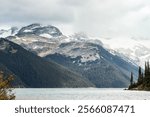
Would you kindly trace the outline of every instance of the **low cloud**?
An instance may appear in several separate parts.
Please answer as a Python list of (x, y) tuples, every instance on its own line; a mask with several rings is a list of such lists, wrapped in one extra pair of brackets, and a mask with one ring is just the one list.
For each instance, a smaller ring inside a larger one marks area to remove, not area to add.
[(150, 0), (0, 0), (0, 9), (1, 7), (0, 16), (0, 25), (16, 25), (27, 24), (37, 22), (41, 23), (54, 25), (59, 26), (63, 29), (63, 32), (68, 32), (72, 33), (77, 32), (84, 32), (90, 35), (95, 36), (105, 36), (109, 37), (116, 36), (134, 36), (149, 37), (150, 24), (149, 26), (150, 18)]
[(74, 19), (74, 15), (72, 9), (70, 8), (65, 7), (65, 5), (63, 6), (62, 7), (60, 3), (58, 6), (59, 0), (51, 0), (15, 0), (12, 1), (8, 0), (0, 0), (1, 4), (0, 3), (0, 8), (2, 9), (0, 12), (0, 21), (2, 24), (7, 23), (12, 23), (16, 22), (21, 23), (35, 22), (48, 23), (58, 22), (59, 23), (69, 23), (73, 21)]

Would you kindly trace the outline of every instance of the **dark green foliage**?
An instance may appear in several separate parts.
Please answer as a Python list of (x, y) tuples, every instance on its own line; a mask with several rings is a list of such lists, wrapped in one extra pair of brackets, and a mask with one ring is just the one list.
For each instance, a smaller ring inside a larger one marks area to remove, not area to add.
[[(99, 61), (91, 62), (81, 63), (77, 61), (81, 59), (79, 57), (75, 58), (66, 57), (66, 56), (58, 54), (53, 54), (55, 55), (49, 55), (44, 58), (49, 61), (51, 61), (52, 60), (59, 64), (60, 64), (80, 74), (86, 78), (98, 87), (100, 88), (113, 87), (118, 88), (123, 87), (127, 87), (130, 81), (129, 80), (128, 75), (125, 75), (118, 67), (113, 65), (104, 59), (100, 59)], [(81, 64), (80, 66), (78, 65)], [(74, 60), (74, 64), (73, 62)]]
[(133, 85), (133, 73), (131, 71), (131, 74), (130, 85)]
[[(143, 75), (141, 67), (139, 67), (138, 81), (135, 83), (130, 83), (129, 89), (133, 89), (144, 90), (150, 90), (150, 66), (149, 61), (147, 62), (145, 62), (145, 68), (144, 75)], [(131, 78), (132, 80), (132, 76), (131, 74)]]
[(139, 65), (139, 67), (138, 80), (137, 84), (140, 85), (143, 83), (143, 75), (141, 67)]

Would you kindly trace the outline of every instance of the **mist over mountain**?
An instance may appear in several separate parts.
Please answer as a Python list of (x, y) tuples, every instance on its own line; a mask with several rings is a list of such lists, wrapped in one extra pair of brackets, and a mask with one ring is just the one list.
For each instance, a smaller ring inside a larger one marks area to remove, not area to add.
[[(144, 67), (145, 61), (148, 61), (150, 58), (150, 52), (149, 54), (150, 50), (150, 43), (149, 39), (144, 38), (140, 37), (139, 38), (135, 37), (119, 37), (117, 38), (109, 38), (111, 39), (100, 38), (100, 39), (104, 44), (105, 48), (109, 49), (109, 51), (115, 51), (115, 53), (119, 54), (123, 58), (127, 60), (129, 60), (138, 65), (142, 67), (143, 69)], [(113, 43), (116, 42), (118, 43)]]
[(59, 64), (64, 66), (73, 71), (81, 75), (97, 87), (127, 87), (129, 83), (130, 75), (130, 71), (134, 72), (135, 76), (137, 75), (137, 67), (136, 62), (133, 61), (132, 58), (127, 57), (125, 54), (121, 54), (117, 51), (113, 50), (110, 51), (110, 48), (107, 48), (99, 38), (92, 38), (83, 33), (77, 33), (73, 35), (69, 36), (65, 36), (57, 27), (49, 25), (45, 26), (36, 23), (20, 28), (18, 31), (15, 35), (8, 35), (7, 39), (17, 44), (18, 44), (28, 51), (33, 53), (36, 55), (40, 56), (45, 61), (49, 62), (54, 61)]

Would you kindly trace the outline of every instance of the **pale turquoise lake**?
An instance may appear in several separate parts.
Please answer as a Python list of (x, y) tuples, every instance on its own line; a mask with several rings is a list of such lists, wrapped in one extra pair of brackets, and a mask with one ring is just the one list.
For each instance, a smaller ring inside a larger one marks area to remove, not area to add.
[(150, 99), (150, 92), (146, 91), (132, 91), (124, 90), (120, 88), (22, 88), (20, 89), (16, 89), (14, 90), (16, 97), (17, 100), (141, 100)]
[(21, 89), (16, 89), (14, 90), (16, 97), (17, 100), (141, 100), (150, 99), (150, 92), (146, 91), (131, 91), (125, 90), (121, 88), (19, 88)]

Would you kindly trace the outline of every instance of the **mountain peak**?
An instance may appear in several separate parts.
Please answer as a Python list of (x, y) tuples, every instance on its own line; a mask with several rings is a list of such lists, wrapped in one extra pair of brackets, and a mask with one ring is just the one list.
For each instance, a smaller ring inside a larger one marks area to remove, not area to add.
[(54, 26), (48, 25), (45, 26), (38, 23), (34, 23), (32, 24), (31, 24), (21, 28), (18, 33), (17, 36), (31, 35), (35, 35), (44, 37), (49, 38), (54, 37), (58, 37), (62, 35), (62, 31), (61, 33), (60, 30)]

